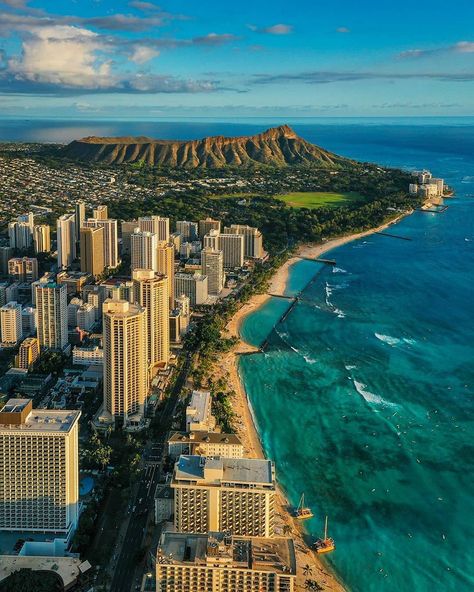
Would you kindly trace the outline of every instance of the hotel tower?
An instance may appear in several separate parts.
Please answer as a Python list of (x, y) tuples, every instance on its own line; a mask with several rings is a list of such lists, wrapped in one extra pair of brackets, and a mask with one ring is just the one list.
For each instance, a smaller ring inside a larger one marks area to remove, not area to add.
[(103, 303), (104, 378), (104, 409), (113, 419), (122, 418), (126, 424), (140, 421), (144, 414), (144, 408), (147, 391), (147, 351), (145, 330), (146, 324), (146, 310), (125, 300), (110, 298)]
[(32, 402), (28, 399), (10, 399), (0, 412), (0, 530), (9, 531), (53, 532), (68, 535), (76, 526), (79, 513), (78, 426), (80, 411), (32, 409)]

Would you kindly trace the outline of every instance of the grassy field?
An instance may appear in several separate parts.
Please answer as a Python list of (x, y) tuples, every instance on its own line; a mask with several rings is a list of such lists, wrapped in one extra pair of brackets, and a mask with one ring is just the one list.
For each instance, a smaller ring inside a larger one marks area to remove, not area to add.
[(345, 205), (364, 200), (364, 197), (355, 192), (342, 193), (324, 192), (295, 192), (286, 194), (274, 196), (292, 207), (299, 208), (306, 208), (311, 209), (323, 207), (336, 207)]

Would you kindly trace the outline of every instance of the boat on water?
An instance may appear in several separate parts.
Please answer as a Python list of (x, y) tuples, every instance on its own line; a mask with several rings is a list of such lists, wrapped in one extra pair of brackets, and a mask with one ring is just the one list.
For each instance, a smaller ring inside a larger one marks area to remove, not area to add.
[(319, 554), (327, 553), (335, 550), (335, 543), (333, 539), (327, 536), (328, 526), (328, 518), (326, 515), (325, 522), (324, 537), (317, 540), (313, 545), (313, 549)]
[(304, 504), (304, 493), (303, 493), (300, 499), (299, 505), (298, 506), (295, 512), (295, 518), (298, 519), (302, 520), (312, 518), (314, 515), (312, 511), (309, 507), (305, 507)]

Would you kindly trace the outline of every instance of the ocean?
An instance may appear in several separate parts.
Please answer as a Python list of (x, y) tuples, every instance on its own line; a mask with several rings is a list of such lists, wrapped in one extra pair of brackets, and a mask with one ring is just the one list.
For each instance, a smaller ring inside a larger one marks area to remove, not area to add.
[[(333, 268), (305, 261), (292, 266), (286, 293), (290, 295), (301, 293), (299, 302), (283, 323), (279, 323), (285, 301), (273, 299), (243, 322), (242, 337), (255, 345), (270, 340), (265, 353), (241, 358), (240, 370), (267, 455), (275, 461), (278, 479), (293, 505), (303, 492), (316, 517), (305, 524), (309, 534), (315, 537), (321, 534), (325, 514), (329, 516), (330, 535), (336, 539), (337, 551), (325, 558), (352, 592), (429, 592), (436, 590), (466, 592), (474, 590), (474, 442), (474, 128), (439, 125), (422, 127), (376, 126), (334, 127), (334, 139), (325, 146), (355, 158), (409, 168), (427, 168), (453, 186), (457, 193), (444, 214), (414, 213), (390, 230), (411, 240), (407, 241), (374, 234), (329, 252), (338, 264)], [(314, 141), (321, 136), (316, 128), (307, 137)]]
[(331, 251), (338, 264), (333, 268), (302, 260), (291, 268), (287, 294), (301, 293), (301, 299), (283, 323), (277, 322), (289, 303), (275, 298), (243, 321), (242, 336), (251, 343), (269, 342), (265, 353), (241, 358), (240, 370), (267, 455), (275, 461), (278, 480), (294, 505), (303, 492), (316, 517), (305, 524), (311, 536), (320, 536), (325, 515), (329, 516), (330, 535), (336, 539), (337, 550), (325, 558), (352, 592), (465, 592), (474, 590), (474, 466), (473, 420), (474, 404), (474, 118), (362, 119), (247, 120), (226, 122), (212, 120), (166, 121), (122, 121), (0, 120), (0, 141), (65, 142), (87, 135), (141, 135), (177, 139), (196, 138), (214, 134), (235, 135), (251, 134), (287, 122), (303, 137), (330, 150), (353, 158), (409, 169), (427, 168), (453, 186), (457, 193), (444, 214), (416, 213), (399, 223), (394, 231), (411, 241), (373, 235)]

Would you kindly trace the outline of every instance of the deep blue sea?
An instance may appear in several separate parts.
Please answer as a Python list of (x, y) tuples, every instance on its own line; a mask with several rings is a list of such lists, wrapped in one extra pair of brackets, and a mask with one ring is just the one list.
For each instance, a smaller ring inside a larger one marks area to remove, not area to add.
[[(302, 292), (300, 301), (283, 323), (277, 323), (288, 302), (276, 298), (246, 319), (241, 329), (245, 339), (259, 345), (267, 336), (270, 343), (265, 353), (241, 358), (240, 368), (267, 455), (276, 462), (277, 476), (293, 504), (303, 491), (316, 516), (306, 524), (310, 535), (320, 535), (325, 514), (338, 549), (326, 559), (352, 592), (473, 592), (474, 585), (474, 118), (430, 119), (340, 119), (287, 121), (305, 138), (348, 157), (411, 169), (428, 168), (455, 188), (457, 194), (444, 214), (415, 213), (398, 224), (395, 232), (413, 240), (407, 241), (374, 235), (330, 252), (337, 262), (335, 269), (304, 261), (292, 266), (287, 293)], [(219, 122), (212, 120), (180, 121), (16, 121), (0, 119), (0, 140), (67, 142), (86, 135), (143, 135), (181, 139), (217, 134), (235, 135), (250, 134), (286, 121), (258, 120)]]

